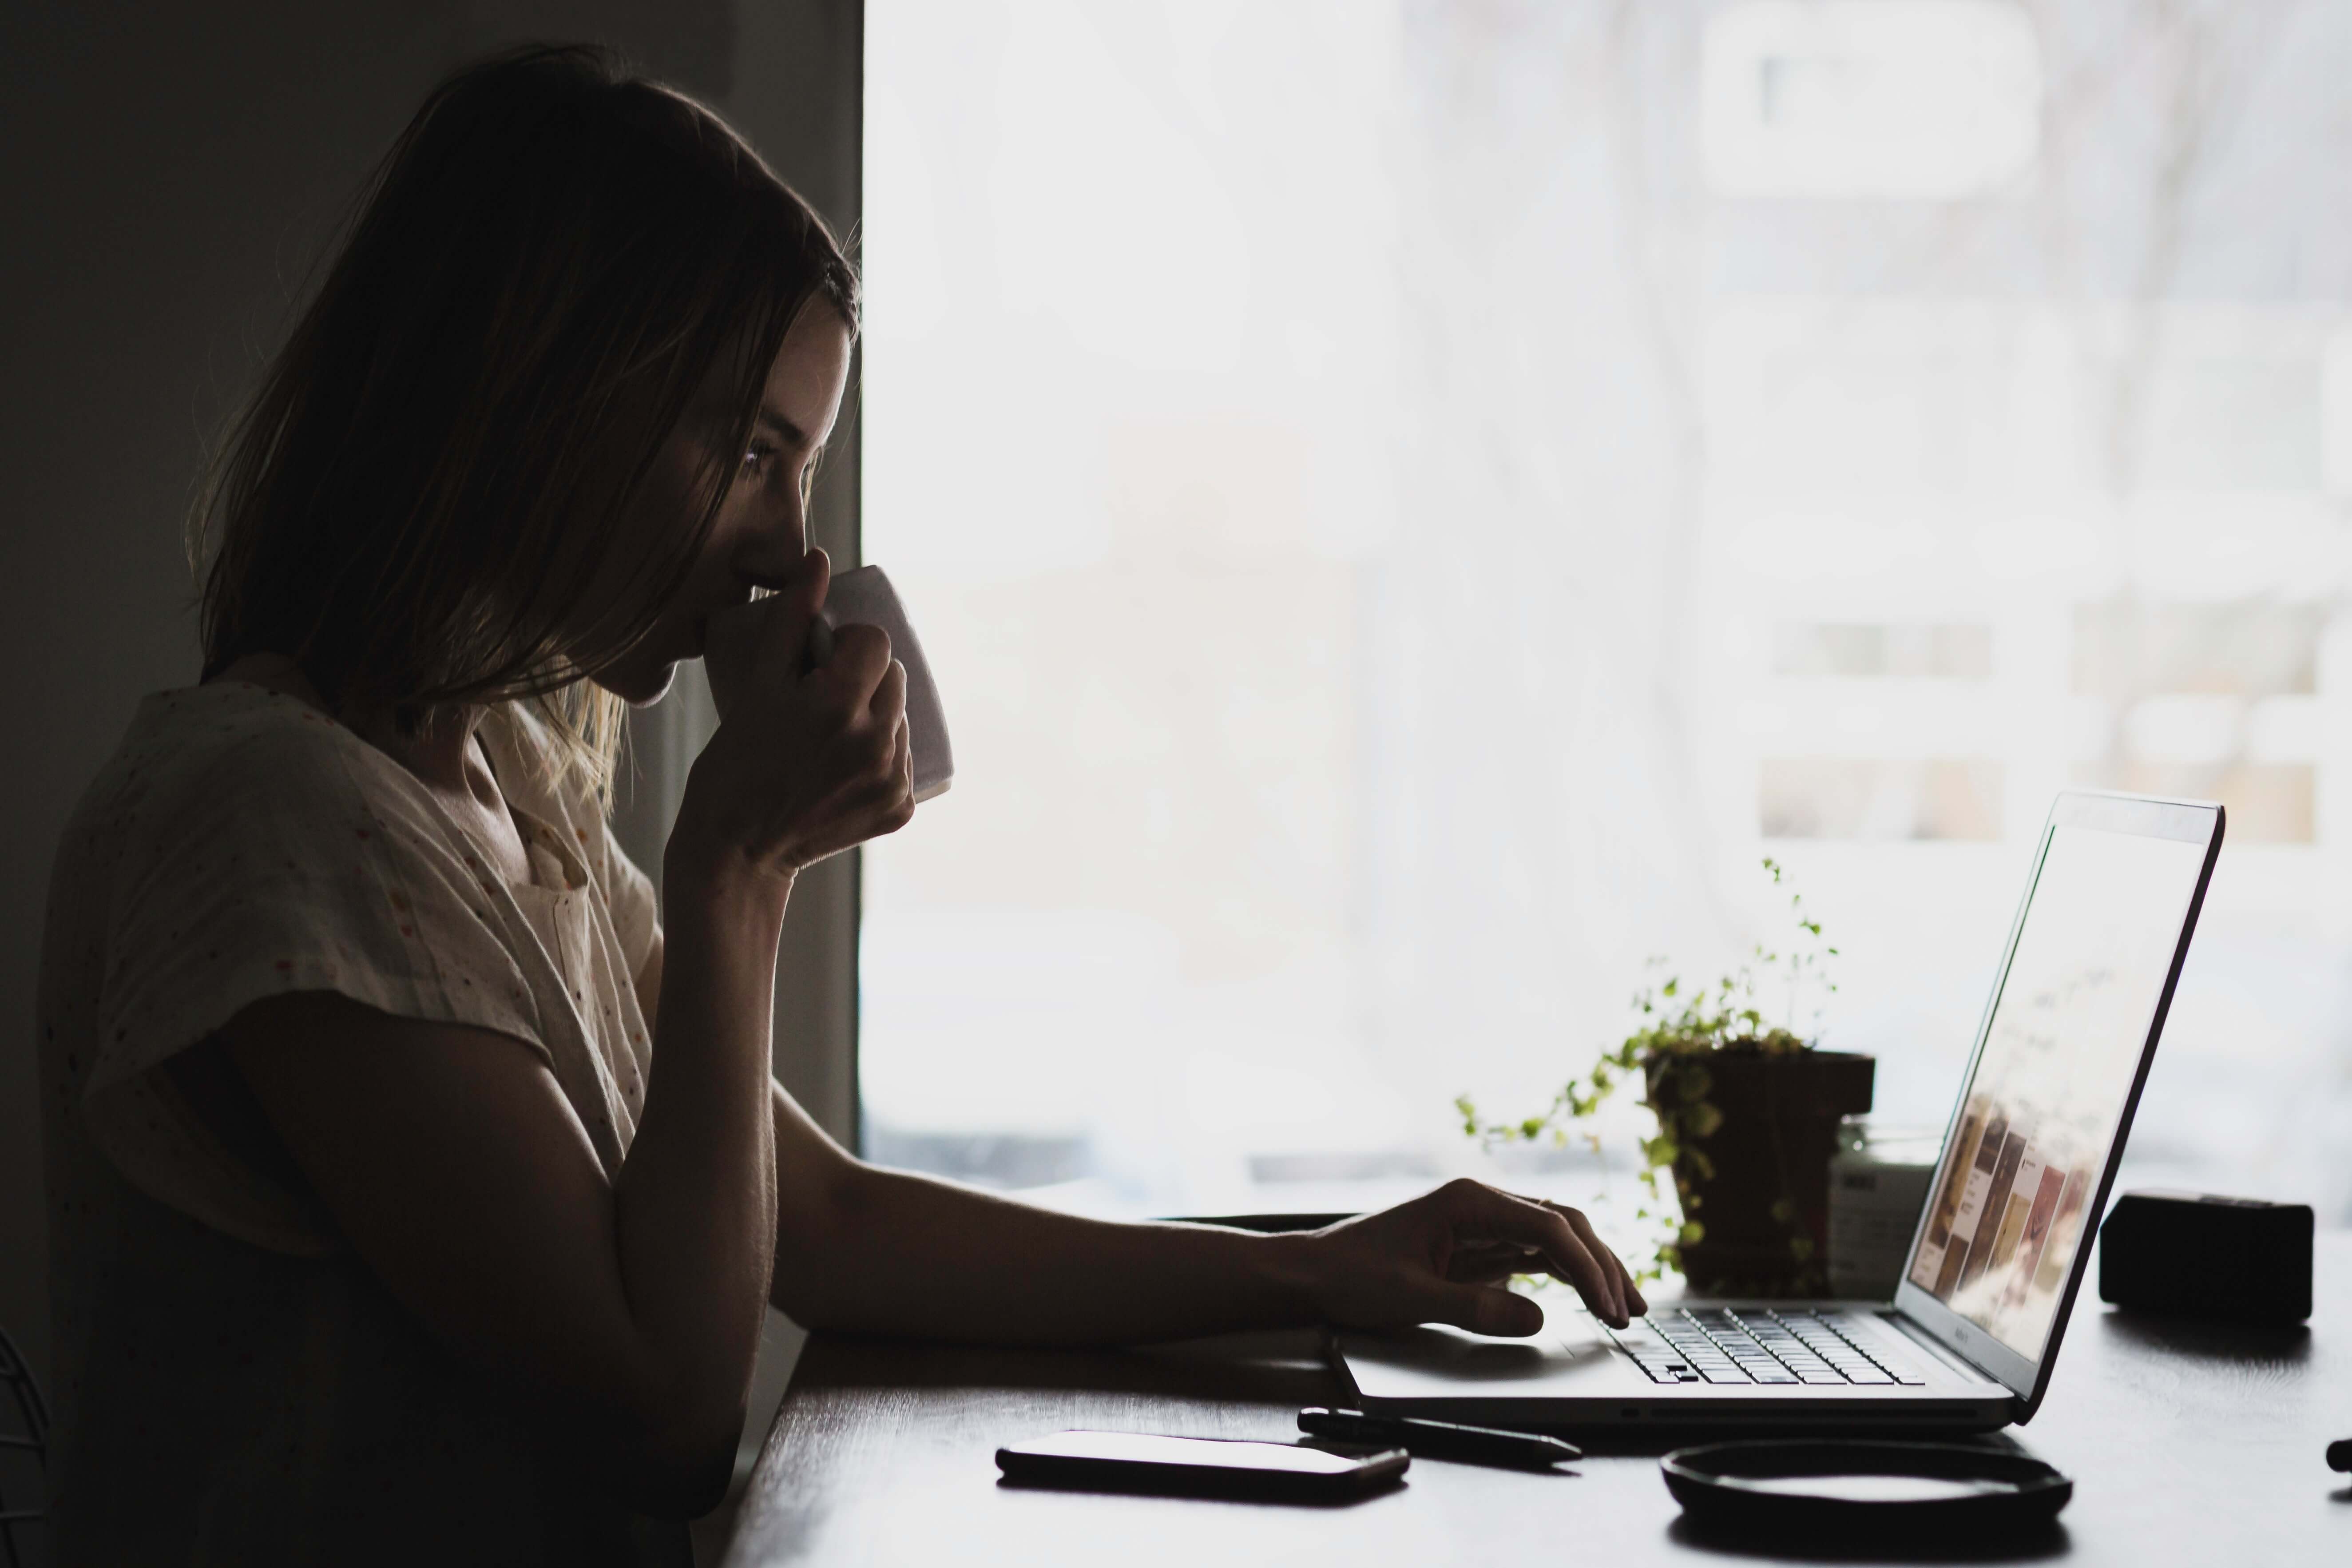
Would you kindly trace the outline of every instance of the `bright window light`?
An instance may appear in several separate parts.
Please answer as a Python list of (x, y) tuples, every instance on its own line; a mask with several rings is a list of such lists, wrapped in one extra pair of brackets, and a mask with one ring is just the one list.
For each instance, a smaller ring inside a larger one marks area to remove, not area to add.
[[(1782, 860), (1843, 951), (1829, 1043), (1876, 1054), (1881, 1121), (1940, 1127), (2051, 797), (2072, 783), (2223, 799), (2231, 838), (2132, 1145), (2146, 1178), (2315, 1200), (2352, 1220), (2352, 618), (2345, 615), (2352, 205), (2305, 199), (2352, 162), (2352, 8), (2154, 8), (1914, 0), (1683, 6), (1408, 5), (1383, 0), (872, 0), (867, 12), (864, 549), (892, 572), (924, 637), (956, 734), (957, 784), (866, 856), (859, 1064), (869, 1153), (1076, 1208), (1118, 1214), (1307, 1212), (1387, 1201), (1462, 1171), (1601, 1205), (1630, 1198), (1632, 1106), (1601, 1132), (1614, 1166), (1574, 1147), (1499, 1165), (1461, 1138), (1453, 1097), (1524, 1114), (1617, 1037), (1651, 955), (1709, 975), (1782, 931), (1759, 858)], [(2230, 112), (2170, 121), (2188, 82)]]
[(1754, 0), (1725, 8), (1706, 27), (1703, 62), (1704, 140), (1709, 182), (1727, 196), (1937, 199), (2021, 193), (2034, 167), (2039, 134), (2041, 82), (2035, 36), (2024, 7), (2009, 0)]

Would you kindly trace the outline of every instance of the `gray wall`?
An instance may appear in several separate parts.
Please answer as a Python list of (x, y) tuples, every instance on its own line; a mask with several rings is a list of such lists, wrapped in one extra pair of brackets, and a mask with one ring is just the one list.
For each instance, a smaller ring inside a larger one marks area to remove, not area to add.
[[(0, 857), (0, 1319), (44, 1369), (49, 1341), (33, 999), (47, 876), (58, 830), (143, 692), (189, 682), (196, 670), (191, 581), (178, 533), (204, 439), (282, 332), (292, 300), (349, 197), (439, 74), (482, 50), (522, 38), (595, 39), (623, 47), (655, 72), (719, 103), (782, 172), (845, 230), (857, 221), (861, 38), (858, 0), (556, 0), (467, 5), (449, 0), (265, 1), (229, 5), (95, 4), (0, 8), (0, 600), (17, 718), (5, 779), (5, 857)], [(837, 1131), (850, 1127), (855, 860), (845, 857), (812, 877), (796, 898), (780, 1010), (779, 1069)], [(635, 853), (655, 861), (698, 721), (686, 702), (651, 719), (640, 787), (625, 822)], [(844, 560), (856, 560), (855, 446), (824, 488), (819, 534)]]

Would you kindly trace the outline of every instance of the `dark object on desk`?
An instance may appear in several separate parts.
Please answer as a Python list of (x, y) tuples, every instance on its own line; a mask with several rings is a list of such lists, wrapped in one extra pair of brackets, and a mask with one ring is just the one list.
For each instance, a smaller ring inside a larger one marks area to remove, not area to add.
[(1681, 1247), (1681, 1266), (1693, 1289), (1703, 1293), (1759, 1297), (1820, 1296), (1827, 1288), (1829, 1171), (1842, 1119), (1868, 1112), (1874, 1102), (1874, 1058), (1865, 1054), (1811, 1049), (1768, 1052), (1749, 1044), (1685, 1054), (1655, 1054), (1644, 1059), (1643, 1079), (1651, 1103), (1686, 1104), (1701, 1100), (1716, 1108), (1721, 1121), (1700, 1147), (1685, 1142), (1672, 1172), (1687, 1205), (1703, 1205), (1704, 1237)]
[(2173, 1191), (2142, 1190), (2118, 1197), (2101, 1229), (2100, 1294), (2103, 1300), (2136, 1311), (2254, 1324), (2284, 1325), (2301, 1322), (2311, 1315), (2315, 1218), (2312, 1207)]
[(1358, 1411), (1309, 1407), (1299, 1411), (1299, 1430), (1316, 1436), (1348, 1442), (1402, 1447), (1414, 1456), (1533, 1469), (1582, 1458), (1580, 1447), (1552, 1436), (1417, 1418), (1370, 1415)]
[(1073, 1430), (997, 1449), (996, 1461), (1006, 1483), (1062, 1489), (1319, 1502), (1345, 1501), (1395, 1484), (1410, 1464), (1406, 1451), (1392, 1447), (1347, 1455), (1290, 1444)]
[(2326, 1452), (2326, 1462), (2332, 1470), (2339, 1472), (2352, 1472), (2352, 1439), (2344, 1439), (2330, 1443)]
[(1958, 1445), (1851, 1441), (1791, 1440), (1737, 1442), (1679, 1449), (1660, 1460), (1666, 1485), (1696, 1526), (1740, 1533), (1745, 1539), (1899, 1535), (1924, 1544), (1956, 1536), (1980, 1537), (2045, 1530), (2072, 1498), (2072, 1480), (2045, 1463), (2021, 1454)]

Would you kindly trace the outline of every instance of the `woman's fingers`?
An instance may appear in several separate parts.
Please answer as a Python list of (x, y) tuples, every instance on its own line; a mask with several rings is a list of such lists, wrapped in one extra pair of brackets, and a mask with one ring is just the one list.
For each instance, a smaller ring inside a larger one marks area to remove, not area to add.
[(1545, 1205), (1522, 1198), (1465, 1179), (1441, 1190), (1454, 1205), (1457, 1237), (1516, 1243), (1540, 1254), (1551, 1271), (1575, 1287), (1591, 1310), (1616, 1327), (1627, 1322), (1624, 1296), (1616, 1269), (1602, 1263), (1559, 1212)]
[(867, 703), (867, 717), (887, 732), (893, 731), (903, 722), (906, 709), (907, 672), (903, 662), (893, 657)]
[[(1566, 1276), (1554, 1273), (1543, 1254), (1512, 1243), (1482, 1241), (1457, 1244), (1450, 1261), (1447, 1277), (1458, 1282), (1493, 1283), (1517, 1274), (1541, 1274), (1564, 1279)], [(1541, 1203), (1559, 1213), (1575, 1229), (1587, 1249), (1616, 1278), (1625, 1310), (1633, 1317), (1646, 1314), (1647, 1306), (1628, 1267), (1596, 1235), (1587, 1216), (1574, 1208), (1547, 1200), (1528, 1200)]]
[(1512, 1273), (1551, 1274), (1573, 1287), (1595, 1316), (1616, 1328), (1647, 1308), (1622, 1264), (1577, 1210), (1511, 1194), (1464, 1178), (1381, 1214), (1359, 1216), (1319, 1231), (1316, 1293), (1328, 1321), (1346, 1325), (1384, 1326), (1403, 1322), (1445, 1322), (1484, 1333), (1521, 1336), (1538, 1331), (1545, 1315), (1539, 1305), (1503, 1287)]
[(911, 751), (905, 710), (907, 676), (904, 664), (894, 658), (867, 706), (866, 721), (878, 737), (878, 765), (875, 777), (886, 816), (895, 812), (901, 802), (911, 801)]
[(1646, 1314), (1647, 1305), (1636, 1286), (1632, 1273), (1619, 1258), (1599, 1238), (1587, 1215), (1572, 1206), (1549, 1200), (1512, 1194), (1522, 1201), (1539, 1205), (1559, 1215), (1576, 1233), (1580, 1240), (1617, 1281), (1620, 1300), (1631, 1315)]
[(715, 704), (723, 717), (732, 712), (740, 698), (757, 689), (782, 690), (798, 671), (829, 582), (829, 561), (821, 550), (812, 552), (765, 596), (711, 614), (706, 625), (704, 641), (705, 666)]
[(830, 557), (821, 549), (812, 549), (775, 589), (769, 615), (763, 619), (759, 651), (761, 667), (786, 679), (798, 668), (812, 623), (815, 620), (830, 585)]
[(1547, 1202), (1547, 1205), (1560, 1213), (1592, 1253), (1612, 1270), (1619, 1283), (1621, 1303), (1631, 1316), (1646, 1314), (1647, 1306), (1630, 1272), (1621, 1259), (1599, 1239), (1587, 1216), (1580, 1211), (1569, 1206)]
[(910, 744), (905, 719), (898, 718), (884, 748), (885, 760), (869, 790), (872, 805), (864, 836), (868, 837), (893, 833), (910, 820), (914, 811), (911, 773)]
[[(907, 824), (913, 812), (911, 741), (906, 720), (908, 674), (882, 627), (859, 622), (832, 627), (817, 613), (829, 584), (829, 561), (813, 551), (761, 600), (712, 615), (706, 627), (705, 652), (715, 691), (730, 716), (695, 766), (692, 799), (713, 843), (748, 848), (762, 861), (794, 869)], [(813, 668), (802, 658), (819, 628), (829, 629), (830, 650)]]
[[(835, 628), (833, 658), (822, 670), (812, 673), (811, 680), (821, 680), (833, 687), (849, 712), (854, 714), (868, 708), (898, 662), (892, 658), (888, 636), (877, 626), (854, 622)], [(900, 701), (903, 706), (903, 669), (900, 676)]]

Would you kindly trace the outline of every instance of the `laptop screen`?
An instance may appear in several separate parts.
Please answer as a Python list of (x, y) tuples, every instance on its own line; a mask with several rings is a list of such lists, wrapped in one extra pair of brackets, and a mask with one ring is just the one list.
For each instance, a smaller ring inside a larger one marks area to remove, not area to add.
[(2040, 1359), (2126, 1105), (2206, 860), (2206, 842), (2093, 826), (2054, 818), (1952, 1137), (1946, 1147), (1906, 1278), (2021, 1356)]

